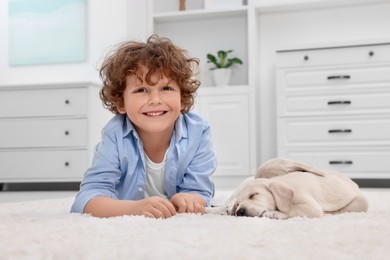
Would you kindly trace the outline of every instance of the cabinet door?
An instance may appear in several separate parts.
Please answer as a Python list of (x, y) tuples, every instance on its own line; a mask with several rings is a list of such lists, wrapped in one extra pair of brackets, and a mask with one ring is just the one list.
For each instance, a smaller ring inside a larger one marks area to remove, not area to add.
[(226, 96), (206, 96), (199, 98), (198, 102), (199, 112), (202, 115), (210, 122), (214, 148), (218, 158), (218, 166), (215, 175), (224, 176), (231, 176), (248, 175), (249, 171), (249, 163), (250, 157), (249, 146), (249, 99), (247, 95), (230, 95)]

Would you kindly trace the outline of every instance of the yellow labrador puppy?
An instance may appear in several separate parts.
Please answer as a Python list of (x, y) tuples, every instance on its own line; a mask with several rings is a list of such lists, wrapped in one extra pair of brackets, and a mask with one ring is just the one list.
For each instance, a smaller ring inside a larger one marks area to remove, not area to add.
[(335, 214), (347, 212), (365, 212), (368, 208), (368, 201), (360, 191), (358, 185), (347, 177), (337, 172), (328, 170), (321, 170), (292, 160), (280, 158), (276, 158), (268, 161), (259, 167), (255, 178), (249, 178), (242, 183), (223, 207), (209, 208), (205, 212), (215, 214), (224, 214), (240, 216), (259, 217), (265, 217), (277, 219), (285, 219), (298, 216), (312, 218), (321, 217), (325, 214)]

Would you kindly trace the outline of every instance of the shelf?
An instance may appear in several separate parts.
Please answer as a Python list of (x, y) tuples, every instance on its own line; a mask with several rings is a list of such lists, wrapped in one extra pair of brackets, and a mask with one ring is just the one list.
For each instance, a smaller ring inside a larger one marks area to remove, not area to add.
[(208, 10), (204, 9), (193, 10), (181, 11), (170, 12), (158, 13), (154, 14), (153, 18), (155, 22), (171, 22), (187, 20), (203, 19), (214, 18), (219, 18), (237, 16), (245, 16), (247, 13), (247, 6), (243, 6), (239, 8), (229, 9), (212, 9)]
[(247, 85), (240, 85), (220, 86), (204, 86), (200, 85), (202, 86), (198, 89), (198, 95), (201, 96), (205, 95), (208, 96), (216, 96), (221, 95), (222, 92), (223, 94), (224, 95), (231, 95), (244, 94), (253, 93), (254, 91), (255, 90)]

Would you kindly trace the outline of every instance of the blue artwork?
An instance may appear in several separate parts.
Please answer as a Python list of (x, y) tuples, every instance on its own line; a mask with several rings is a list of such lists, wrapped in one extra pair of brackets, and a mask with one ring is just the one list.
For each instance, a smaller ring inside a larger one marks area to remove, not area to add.
[(85, 0), (9, 0), (9, 65), (14, 66), (39, 64), (60, 63), (81, 62), (85, 60), (86, 56), (86, 7)]

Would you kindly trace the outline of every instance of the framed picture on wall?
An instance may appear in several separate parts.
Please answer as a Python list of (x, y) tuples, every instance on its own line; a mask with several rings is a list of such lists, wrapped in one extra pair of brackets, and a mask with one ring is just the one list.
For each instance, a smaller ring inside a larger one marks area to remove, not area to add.
[(10, 66), (17, 66), (43, 64), (83, 62), (86, 58), (86, 0), (8, 0), (9, 28), (9, 45), (8, 60)]

